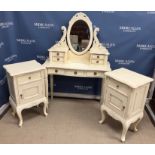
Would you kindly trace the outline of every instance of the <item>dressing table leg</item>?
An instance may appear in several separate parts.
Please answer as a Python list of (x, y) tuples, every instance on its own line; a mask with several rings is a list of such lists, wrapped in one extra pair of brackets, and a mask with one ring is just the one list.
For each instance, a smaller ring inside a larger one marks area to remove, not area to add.
[(103, 99), (104, 95), (103, 92), (104, 94), (103, 88), (104, 90), (104, 78), (102, 78), (101, 85), (101, 94), (100, 103), (102, 106), (103, 103)]
[(53, 99), (53, 93), (54, 89), (53, 91), (54, 84), (53, 75), (50, 75), (50, 86), (51, 92), (50, 90), (51, 98), (51, 102)]

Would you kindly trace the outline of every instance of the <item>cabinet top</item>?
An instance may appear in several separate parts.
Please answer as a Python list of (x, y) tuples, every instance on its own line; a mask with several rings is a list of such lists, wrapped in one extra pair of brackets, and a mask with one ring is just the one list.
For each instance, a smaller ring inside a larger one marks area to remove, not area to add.
[(153, 81), (153, 79), (149, 77), (143, 75), (129, 70), (124, 68), (120, 68), (110, 72), (106, 72), (105, 75), (110, 77), (116, 80), (129, 86), (133, 88), (136, 88), (143, 85)]
[(23, 74), (32, 72), (44, 69), (46, 68), (44, 67), (39, 63), (35, 60), (30, 60), (32, 61), (28, 61), (17, 63), (5, 65), (3, 66), (10, 75), (11, 76), (13, 76)]

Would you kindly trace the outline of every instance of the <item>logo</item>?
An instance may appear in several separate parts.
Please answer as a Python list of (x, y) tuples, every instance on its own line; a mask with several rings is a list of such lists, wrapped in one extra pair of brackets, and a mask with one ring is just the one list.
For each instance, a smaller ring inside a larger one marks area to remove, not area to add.
[(6, 81), (6, 74), (0, 81), (0, 86), (4, 85)]
[(50, 23), (41, 23), (35, 22), (37, 23), (33, 23), (35, 24), (33, 25), (39, 29), (50, 29), (54, 27), (54, 24)]
[(92, 86), (86, 86), (80, 85), (76, 85), (73, 87), (79, 90), (87, 90), (92, 89)]
[(36, 41), (35, 40), (27, 39), (16, 39), (17, 43), (18, 41), (19, 43), (24, 45), (28, 45), (36, 43)]
[(0, 47), (1, 49), (4, 45), (4, 42), (0, 42)]
[(115, 11), (100, 11), (103, 13), (115, 13)]
[(121, 59), (115, 59), (115, 63), (119, 64), (120, 65), (127, 65), (134, 64), (136, 62), (134, 60), (126, 59), (127, 60)]
[(12, 61), (17, 58), (17, 55), (13, 54), (15, 55), (11, 55), (11, 56), (4, 59), (4, 61), (8, 63)]
[(135, 46), (141, 50), (146, 51), (150, 51), (154, 49), (155, 48), (155, 44), (138, 44)]
[(14, 25), (14, 23), (12, 22), (0, 22), (0, 27), (1, 29), (5, 29), (10, 27)]
[(147, 11), (147, 14), (152, 14), (150, 15), (155, 14), (155, 11)]
[(36, 58), (42, 61), (46, 61), (48, 57), (46, 56), (40, 55), (35, 56), (38, 57)]
[(115, 43), (109, 42), (105, 43), (102, 43), (102, 45), (106, 47), (108, 49), (114, 47), (115, 47)]
[(141, 31), (143, 29), (141, 27), (127, 26), (120, 26), (119, 29), (120, 30), (123, 32), (134, 32)]

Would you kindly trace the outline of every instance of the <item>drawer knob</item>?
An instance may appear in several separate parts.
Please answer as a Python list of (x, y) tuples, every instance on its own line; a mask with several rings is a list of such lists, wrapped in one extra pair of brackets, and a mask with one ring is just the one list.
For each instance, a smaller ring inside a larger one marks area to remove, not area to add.
[(115, 86), (118, 88), (119, 88), (119, 85)]
[(23, 99), (23, 95), (21, 94), (20, 93), (20, 98)]
[(77, 71), (74, 71), (75, 76), (77, 73)]
[(59, 58), (57, 58), (57, 61), (59, 61)]
[(99, 56), (96, 57), (99, 58)]
[(28, 77), (29, 81), (31, 78), (32, 77)]
[(123, 106), (122, 109), (122, 111), (125, 110), (125, 106)]
[(97, 75), (97, 72), (94, 72), (94, 75)]
[(99, 61), (96, 61), (96, 63), (99, 63)]
[(57, 56), (59, 56), (59, 53), (57, 53)]
[(56, 69), (55, 72), (56, 73), (59, 71)]

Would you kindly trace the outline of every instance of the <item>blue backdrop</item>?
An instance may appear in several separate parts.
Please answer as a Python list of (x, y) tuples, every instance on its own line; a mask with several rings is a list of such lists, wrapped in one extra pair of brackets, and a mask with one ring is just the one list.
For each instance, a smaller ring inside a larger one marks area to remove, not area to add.
[[(61, 29), (62, 25), (68, 26), (68, 22), (71, 18), (76, 12), (0, 12), (0, 106), (8, 101), (9, 94), (6, 79), (5, 72), (2, 66), (6, 64), (35, 59), (41, 63), (45, 61), (48, 56), (48, 52), (47, 49), (60, 39), (62, 34)], [(154, 66), (155, 62), (155, 12), (118, 12), (108, 11), (104, 12), (100, 11), (101, 12), (84, 12), (89, 16), (94, 26), (100, 27), (99, 37), (100, 41), (107, 47), (110, 53), (109, 60), (111, 64), (112, 69), (123, 67), (136, 71), (145, 75), (152, 76)], [(76, 78), (63, 77), (57, 76), (55, 79), (55, 83), (54, 92), (70, 92), (74, 93), (87, 94), (98, 95), (100, 91), (100, 82), (97, 78), (96, 80), (92, 79)]]

